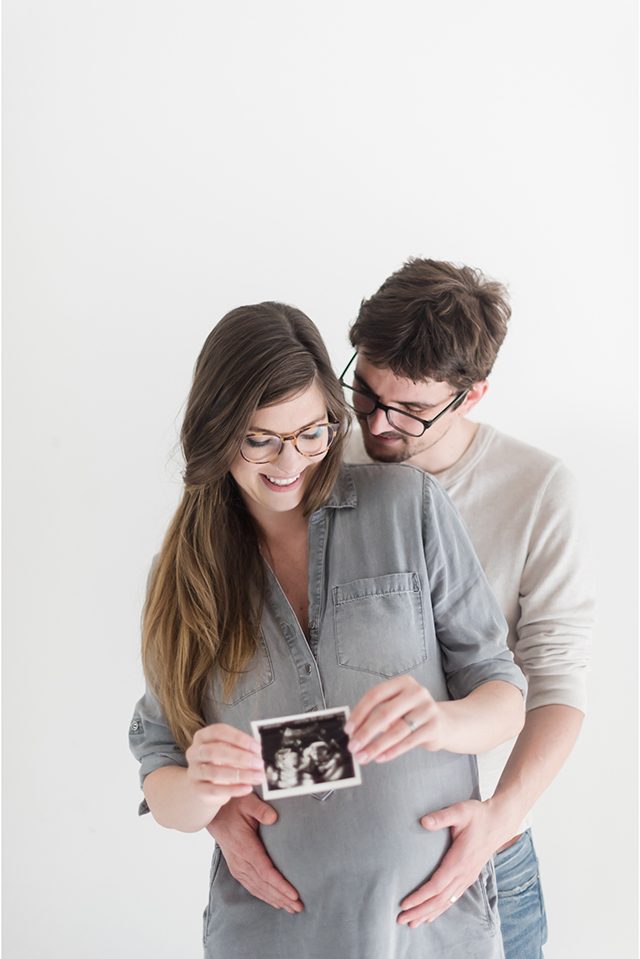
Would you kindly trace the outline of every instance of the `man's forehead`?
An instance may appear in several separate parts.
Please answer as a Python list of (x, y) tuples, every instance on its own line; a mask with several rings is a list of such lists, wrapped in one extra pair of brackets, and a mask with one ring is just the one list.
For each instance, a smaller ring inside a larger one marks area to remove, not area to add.
[(367, 385), (379, 392), (378, 387), (399, 392), (408, 397), (417, 396), (426, 392), (430, 392), (437, 387), (441, 389), (443, 385), (450, 390), (450, 385), (443, 381), (427, 377), (423, 379), (415, 380), (398, 376), (390, 368), (373, 364), (360, 354), (357, 358), (355, 370), (356, 374), (366, 381)]

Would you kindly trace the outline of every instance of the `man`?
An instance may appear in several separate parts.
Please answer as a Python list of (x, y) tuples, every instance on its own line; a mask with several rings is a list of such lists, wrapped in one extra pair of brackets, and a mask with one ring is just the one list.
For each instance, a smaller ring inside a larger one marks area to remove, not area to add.
[[(526, 724), (517, 740), (478, 758), (482, 801), (469, 800), (443, 810), (425, 810), (422, 826), (427, 829), (451, 828), (452, 845), (432, 878), (402, 901), (399, 923), (436, 920), (474, 880), (493, 854), (506, 959), (539, 959), (546, 936), (546, 921), (536, 859), (526, 818), (533, 804), (558, 773), (572, 749), (581, 726), (585, 705), (584, 683), (593, 610), (586, 586), (573, 480), (558, 459), (466, 418), (488, 389), (487, 379), (507, 330), (510, 312), (505, 289), (473, 269), (421, 258), (405, 263), (362, 307), (349, 335), (356, 352), (342, 376), (346, 397), (357, 413), (361, 431), (352, 444), (350, 461), (407, 462), (435, 475), (454, 501), (468, 527), (474, 546), (509, 626), (509, 643), (529, 682)], [(210, 830), (219, 842), (232, 872), (253, 894), (293, 913), (303, 908), (293, 887), (274, 869), (256, 835), (257, 826), (274, 823), (278, 814), (252, 795), (214, 821)]]

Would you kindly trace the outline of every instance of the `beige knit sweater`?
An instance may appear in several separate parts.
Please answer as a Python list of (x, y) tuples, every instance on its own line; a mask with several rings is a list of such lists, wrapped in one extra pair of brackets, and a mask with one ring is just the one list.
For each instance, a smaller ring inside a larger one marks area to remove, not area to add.
[[(481, 423), (469, 447), (455, 465), (435, 476), (453, 500), (467, 527), (479, 558), (508, 623), (508, 643), (528, 681), (527, 709), (553, 704), (564, 704), (586, 711), (585, 681), (594, 608), (574, 479), (560, 460)], [(481, 793), (484, 799), (492, 795), (512, 747), (514, 740), (478, 757)], [(356, 426), (345, 458), (349, 463), (370, 462)]]

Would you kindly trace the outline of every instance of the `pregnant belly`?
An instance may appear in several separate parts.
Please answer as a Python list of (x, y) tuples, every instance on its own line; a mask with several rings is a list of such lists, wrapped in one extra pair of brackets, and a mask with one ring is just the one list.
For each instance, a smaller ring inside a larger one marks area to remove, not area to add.
[(293, 797), (274, 802), (280, 818), (276, 824), (262, 830), (262, 839), (274, 864), (298, 890), (303, 900), (316, 902), (352, 886), (380, 895), (384, 888), (384, 898), (395, 905), (415, 887), (425, 881), (437, 866), (449, 844), (448, 830), (431, 833), (421, 828), (419, 820), (424, 814), (460, 800), (477, 796), (475, 764), (471, 757), (442, 753), (414, 752), (391, 763), (362, 767), (362, 785), (335, 792), (323, 801), (310, 796)]
[(396, 923), (400, 901), (430, 876), (449, 845), (448, 830), (429, 833), (418, 824), (424, 813), (463, 799), (478, 797), (475, 764), (471, 757), (414, 752), (391, 763), (363, 767), (361, 786), (336, 791), (323, 802), (309, 796), (285, 798), (273, 803), (280, 817), (275, 825), (261, 829), (262, 840), (275, 865), (298, 888), (305, 910), (293, 917), (256, 899), (231, 876), (223, 858), (214, 855), (209, 903), (205, 916), (205, 959), (243, 959), (257, 954), (263, 959), (324, 959), (344, 956), (353, 959), (422, 959), (426, 956), (446, 956), (450, 959), (496, 959), (503, 955), (497, 934), (496, 904), (490, 906), (492, 873), (486, 872), (438, 922), (410, 930)]

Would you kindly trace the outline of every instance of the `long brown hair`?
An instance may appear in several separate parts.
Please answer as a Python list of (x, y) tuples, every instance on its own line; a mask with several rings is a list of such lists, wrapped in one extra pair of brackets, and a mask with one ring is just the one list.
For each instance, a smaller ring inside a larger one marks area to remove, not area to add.
[(310, 319), (297, 309), (273, 301), (237, 308), (222, 318), (209, 335), (198, 357), (181, 431), (181, 443), (185, 462), (183, 498), (169, 527), (150, 578), (142, 625), (142, 653), (145, 675), (162, 708), (177, 743), (186, 750), (196, 730), (203, 725), (202, 699), (215, 671), (222, 673), (224, 692), (229, 692), (252, 658), (257, 645), (265, 579), (256, 530), (229, 470), (256, 409), (290, 398), (310, 386), (315, 379), (323, 392), (331, 420), (341, 427), (327, 454), (313, 472), (302, 505), (306, 516), (327, 501), (338, 474), (349, 419), (344, 398), (320, 334)]

